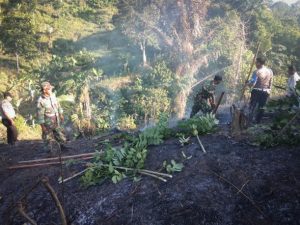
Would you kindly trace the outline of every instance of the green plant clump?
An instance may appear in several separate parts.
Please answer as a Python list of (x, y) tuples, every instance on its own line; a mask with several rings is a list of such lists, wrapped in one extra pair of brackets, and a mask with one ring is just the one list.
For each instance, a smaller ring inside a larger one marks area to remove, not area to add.
[(194, 135), (194, 128), (196, 127), (197, 130), (199, 135), (210, 133), (214, 131), (215, 131), (218, 121), (213, 114), (208, 114), (198, 117), (194, 117), (190, 119), (184, 121), (180, 121), (178, 124), (178, 126), (179, 132), (185, 135), (190, 136)]
[(272, 118), (272, 122), (270, 124), (266, 124), (262, 126), (256, 126), (249, 129), (249, 133), (254, 135), (254, 143), (261, 146), (266, 147), (270, 147), (278, 145), (284, 145), (295, 146), (300, 144), (300, 108), (299, 110), (300, 102), (300, 82), (298, 82), (296, 88), (295, 92), (293, 96), (271, 101), (267, 106), (267, 111), (273, 114)]
[(82, 179), (84, 186), (89, 186), (98, 184), (104, 179), (108, 177), (112, 179), (113, 183), (117, 183), (129, 175), (135, 177), (135, 176), (139, 169), (142, 169), (148, 153), (147, 147), (150, 145), (157, 145), (163, 143), (163, 136), (162, 134), (164, 126), (160, 123), (159, 125), (151, 128), (148, 128), (137, 137), (132, 139), (131, 143), (126, 142), (123, 146), (119, 148), (115, 148), (109, 145), (108, 144), (105, 151), (103, 155), (98, 154), (95, 158), (95, 162), (91, 164), (89, 168), (85, 173)]

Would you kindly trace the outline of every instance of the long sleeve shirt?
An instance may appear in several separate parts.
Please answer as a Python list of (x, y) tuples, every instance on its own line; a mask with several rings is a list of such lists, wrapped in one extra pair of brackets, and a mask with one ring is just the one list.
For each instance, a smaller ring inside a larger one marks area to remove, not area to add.
[(1, 107), (0, 111), (1, 113), (1, 117), (5, 119), (12, 119), (16, 117), (16, 114), (14, 109), (11, 103), (11, 102), (6, 99), (4, 99), (1, 103)]
[(55, 117), (56, 116), (59, 121), (59, 114), (60, 116), (63, 112), (63, 111), (55, 95), (53, 94), (50, 96), (40, 96), (37, 102), (37, 123), (42, 124), (52, 123), (51, 122), (51, 117)]
[(300, 75), (299, 77), (298, 73), (295, 72), (295, 73), (288, 78), (287, 89), (287, 95), (289, 96), (293, 96), (291, 95), (295, 94), (295, 90), (297, 82), (300, 80)]

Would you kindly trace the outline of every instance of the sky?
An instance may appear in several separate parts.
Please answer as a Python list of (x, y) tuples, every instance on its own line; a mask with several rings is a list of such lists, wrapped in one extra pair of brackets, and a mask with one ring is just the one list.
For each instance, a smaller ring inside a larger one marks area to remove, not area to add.
[(273, 2), (277, 2), (280, 1), (285, 2), (289, 4), (291, 4), (297, 2), (297, 0), (273, 0)]

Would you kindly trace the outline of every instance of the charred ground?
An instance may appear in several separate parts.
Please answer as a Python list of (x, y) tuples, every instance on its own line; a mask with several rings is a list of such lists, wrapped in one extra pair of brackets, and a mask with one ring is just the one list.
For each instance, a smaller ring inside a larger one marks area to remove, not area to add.
[[(149, 177), (144, 177), (138, 182), (134, 182), (130, 179), (126, 179), (117, 184), (113, 184), (110, 180), (106, 180), (100, 185), (87, 188), (82, 187), (79, 179), (74, 179), (64, 184), (63, 188), (57, 181), (60, 175), (60, 167), (56, 166), (11, 171), (5, 168), (21, 160), (48, 157), (41, 149), (42, 142), (23, 142), (21, 147), (9, 150), (5, 145), (0, 146), (1, 154), (1, 183), (0, 191), (1, 197), (0, 210), (2, 215), (0, 224), (21, 224), (25, 222), (14, 209), (8, 210), (12, 203), (17, 201), (38, 179), (44, 176), (48, 176), (51, 184), (56, 191), (63, 204), (70, 224), (203, 224), (292, 224), (299, 224), (300, 220), (298, 213), (300, 209), (299, 199), (300, 195), (300, 155), (299, 148), (278, 147), (271, 149), (262, 149), (239, 142), (220, 134), (202, 136), (202, 140), (208, 153), (204, 155), (197, 144), (196, 139), (192, 139), (191, 143), (184, 147), (179, 146), (178, 139), (167, 139), (164, 144), (150, 148), (145, 168), (155, 170), (161, 170), (163, 161), (173, 159), (184, 163), (185, 168), (166, 183), (158, 181)], [(50, 196), (43, 188), (39, 188), (29, 194), (25, 203), (28, 214), (39, 224), (60, 224), (60, 217)], [(71, 148), (65, 155), (92, 151), (100, 140), (80, 140), (70, 143)], [(78, 171), (81, 166), (75, 165), (64, 168), (65, 177)], [(182, 151), (188, 156), (193, 156), (188, 160), (183, 158)]]

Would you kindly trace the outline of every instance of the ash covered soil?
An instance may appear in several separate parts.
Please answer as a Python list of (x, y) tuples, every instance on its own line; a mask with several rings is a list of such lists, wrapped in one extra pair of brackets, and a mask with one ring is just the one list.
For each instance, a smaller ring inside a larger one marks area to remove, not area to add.
[[(1, 184), (0, 189), (0, 224), (24, 224), (25, 220), (19, 214), (16, 209), (9, 209), (13, 202), (17, 202), (39, 178), (46, 176), (50, 178), (50, 183), (56, 191), (65, 208), (69, 224), (76, 225), (108, 224), (163, 225), (203, 224), (207, 225), (272, 224), (285, 225), (300, 224), (300, 147), (278, 147), (266, 150), (239, 142), (220, 134), (214, 134), (200, 137), (208, 153), (202, 154), (196, 139), (192, 139), (191, 144), (181, 148), (177, 138), (166, 140), (162, 145), (150, 147), (145, 169), (161, 170), (163, 161), (173, 159), (184, 164), (183, 171), (177, 173), (165, 183), (150, 177), (144, 177), (138, 182), (134, 182), (130, 179), (126, 179), (115, 185), (109, 180), (105, 180), (101, 185), (84, 188), (78, 178), (65, 183), (63, 187), (57, 183), (60, 173), (60, 166), (52, 166), (18, 170), (6, 170), (7, 166), (13, 165), (22, 160), (50, 157), (41, 150), (43, 144), (39, 141), (31, 142), (23, 142), (14, 149), (9, 149), (4, 145), (0, 145), (0, 154), (1, 158), (0, 175)], [(25, 202), (26, 212), (39, 224), (61, 224), (59, 214), (49, 194), (43, 187), (39, 187), (29, 194)], [(64, 155), (69, 155), (92, 151), (99, 140), (80, 140), (70, 143), (71, 147)], [(64, 167), (64, 176), (80, 171), (80, 166), (75, 166)], [(183, 158), (182, 150), (187, 157), (192, 156), (189, 160)]]

